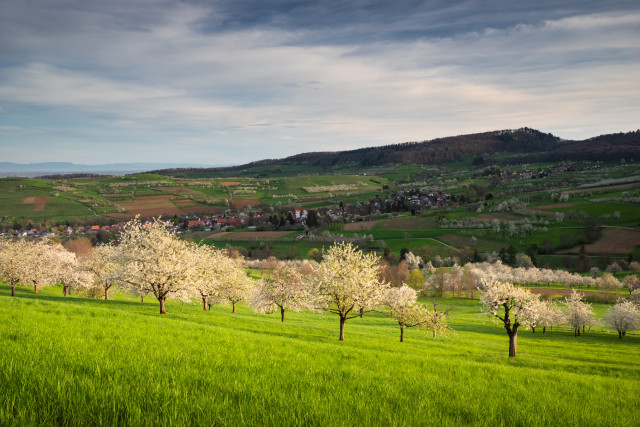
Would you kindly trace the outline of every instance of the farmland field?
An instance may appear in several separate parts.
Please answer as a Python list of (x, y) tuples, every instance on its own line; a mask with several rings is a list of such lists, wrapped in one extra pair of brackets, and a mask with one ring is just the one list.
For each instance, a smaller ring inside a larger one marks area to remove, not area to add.
[[(640, 229), (618, 228), (605, 228), (602, 237), (595, 243), (584, 245), (586, 253), (605, 254), (627, 254), (633, 252), (636, 247), (640, 245)], [(581, 247), (577, 247), (559, 252), (563, 253), (578, 253)]]
[(374, 226), (380, 222), (381, 221), (360, 221), (362, 222), (357, 222), (345, 224), (344, 229), (346, 231), (358, 231), (371, 230)]
[(32, 204), (34, 205), (33, 209), (35, 212), (39, 211), (43, 211), (46, 205), (46, 202), (47, 198), (45, 197), (28, 197), (24, 199), (23, 204)]
[(260, 232), (256, 231), (248, 231), (244, 232), (235, 232), (233, 233), (229, 232), (215, 233), (207, 237), (215, 239), (236, 240), (261, 239), (277, 239), (289, 235), (295, 236), (298, 233), (289, 231), (264, 231)]
[(257, 207), (263, 205), (263, 204), (260, 200), (256, 199), (236, 199), (231, 202), (231, 205), (236, 209), (242, 209), (247, 207), (248, 206)]
[(414, 216), (410, 217), (405, 217), (387, 220), (380, 224), (377, 228), (381, 230), (394, 230), (399, 231), (422, 230), (431, 229), (435, 227), (435, 219), (431, 217), (419, 217)]
[[(640, 408), (633, 403), (640, 384), (640, 336), (635, 332), (620, 341), (615, 333), (596, 329), (578, 338), (564, 329), (544, 334), (522, 330), (519, 334), (517, 359), (507, 358), (507, 337), (502, 328), (478, 317), (478, 300), (439, 300), (439, 306), (453, 308), (450, 323), (456, 333), (434, 339), (415, 329), (408, 329), (405, 343), (398, 343), (398, 325), (380, 312), (347, 321), (345, 342), (338, 341), (338, 320), (331, 314), (291, 313), (284, 324), (275, 316), (256, 314), (244, 306), (233, 315), (228, 306), (214, 306), (210, 312), (203, 312), (200, 304), (167, 303), (168, 315), (157, 315), (157, 301), (141, 303), (122, 294), (109, 301), (62, 297), (60, 287), (46, 288), (37, 296), (28, 288), (18, 288), (18, 297), (10, 298), (8, 285), (0, 285), (0, 339), (4, 345), (0, 357), (0, 424), (36, 424), (77, 425), (91, 424), (254, 425), (515, 425), (584, 426), (588, 425), (629, 426), (640, 424)], [(599, 315), (607, 307), (595, 304)]]
[(182, 214), (181, 210), (171, 202), (172, 196), (156, 196), (154, 197), (139, 197), (132, 201), (123, 201), (117, 202), (118, 205), (132, 214), (139, 214), (145, 216), (172, 215), (177, 214)]

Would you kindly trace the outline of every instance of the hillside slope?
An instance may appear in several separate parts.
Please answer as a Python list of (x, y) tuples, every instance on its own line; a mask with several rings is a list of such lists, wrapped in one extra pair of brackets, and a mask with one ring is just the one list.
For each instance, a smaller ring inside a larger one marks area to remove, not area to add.
[(240, 172), (257, 167), (289, 165), (305, 165), (318, 167), (323, 169), (343, 165), (351, 165), (364, 167), (377, 166), (388, 164), (434, 164), (441, 165), (461, 160), (468, 156), (478, 157), (503, 152), (510, 153), (518, 156), (507, 156), (502, 162), (515, 163), (530, 163), (544, 161), (589, 160), (614, 161), (622, 159), (640, 158), (640, 130), (626, 133), (604, 135), (581, 141), (563, 140), (556, 136), (525, 127), (517, 130), (504, 130), (448, 137), (419, 142), (411, 142), (336, 152), (308, 152), (281, 159), (267, 159), (231, 167), (193, 169), (193, 168), (153, 170), (152, 173), (172, 175), (195, 171), (214, 174), (219, 173)]

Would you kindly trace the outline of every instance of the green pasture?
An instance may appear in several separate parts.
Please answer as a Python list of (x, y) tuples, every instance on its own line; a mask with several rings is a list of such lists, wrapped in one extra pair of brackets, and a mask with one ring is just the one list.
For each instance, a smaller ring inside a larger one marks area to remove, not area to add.
[[(214, 306), (210, 312), (203, 312), (200, 304), (168, 303), (166, 316), (158, 315), (158, 302), (149, 296), (144, 304), (122, 294), (109, 301), (62, 297), (60, 287), (47, 288), (35, 296), (29, 288), (19, 288), (13, 299), (8, 286), (0, 284), (0, 424), (7, 425), (159, 425), (468, 425), (631, 426), (640, 424), (640, 408), (633, 403), (640, 383), (640, 336), (636, 332), (619, 341), (616, 333), (596, 329), (578, 338), (565, 330), (534, 334), (523, 329), (519, 334), (517, 359), (507, 358), (508, 339), (503, 329), (479, 316), (479, 303), (475, 300), (438, 300), (439, 309), (451, 308), (450, 324), (456, 333), (434, 339), (417, 329), (408, 329), (405, 343), (400, 343), (397, 324), (380, 312), (347, 321), (345, 342), (338, 341), (338, 318), (332, 314), (288, 313), (283, 324), (277, 315), (259, 315), (242, 305), (234, 315), (228, 306)], [(595, 306), (600, 314), (607, 306)]]
[[(0, 217), (10, 217), (18, 221), (41, 221), (45, 220), (56, 221), (63, 221), (75, 218), (81, 218), (94, 216), (93, 212), (87, 208), (85, 204), (78, 201), (78, 197), (73, 194), (53, 190), (50, 181), (23, 179), (19, 180), (7, 179), (0, 179)], [(34, 204), (23, 202), (30, 197), (46, 197), (46, 203), (43, 210), (36, 211)]]
[(379, 175), (389, 179), (412, 179), (423, 171), (419, 166), (411, 164), (407, 164), (398, 166), (391, 171), (384, 172)]
[[(367, 176), (357, 175), (305, 175), (307, 176), (286, 177), (279, 180), (279, 189), (273, 193), (278, 195), (287, 194), (293, 194), (299, 197), (325, 197), (329, 193), (349, 193), (372, 192), (382, 187), (382, 184), (371, 181), (373, 179), (382, 183), (382, 179), (378, 177), (372, 178)], [(343, 191), (307, 192), (304, 187), (329, 186), (333, 185), (354, 185), (354, 189)]]

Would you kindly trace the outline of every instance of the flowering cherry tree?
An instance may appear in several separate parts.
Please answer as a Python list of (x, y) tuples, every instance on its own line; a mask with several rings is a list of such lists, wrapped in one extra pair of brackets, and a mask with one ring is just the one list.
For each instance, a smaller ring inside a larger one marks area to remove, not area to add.
[(535, 297), (527, 290), (515, 286), (511, 283), (493, 280), (483, 282), (481, 301), (484, 312), (498, 319), (502, 322), (509, 337), (509, 357), (516, 357), (517, 343), (517, 333), (519, 327), (526, 316), (531, 302)]
[(534, 334), (536, 327), (540, 326), (544, 315), (545, 303), (539, 299), (539, 295), (533, 295), (533, 297), (528, 305), (527, 310), (523, 313), (522, 320), (522, 324), (531, 329)]
[(633, 302), (626, 300), (620, 300), (612, 307), (608, 309), (604, 317), (606, 324), (612, 329), (616, 330), (619, 334), (619, 338), (622, 339), (628, 331), (636, 329), (640, 326), (640, 313), (637, 306)]
[(117, 261), (119, 256), (120, 249), (111, 245), (101, 245), (94, 248), (92, 252), (84, 257), (81, 262), (81, 268), (85, 271), (91, 274), (92, 278), (93, 286), (99, 289), (103, 293), (105, 301), (109, 299), (109, 291), (118, 282), (118, 269), (119, 265)]
[(391, 317), (397, 321), (400, 328), (400, 342), (404, 342), (404, 332), (406, 328), (417, 326), (423, 321), (420, 316), (420, 311), (416, 305), (417, 299), (417, 292), (408, 286), (404, 285), (402, 287), (396, 288), (389, 288), (385, 293), (383, 303), (389, 310)]
[(432, 335), (435, 339), (437, 332), (446, 332), (448, 329), (447, 321), (448, 315), (448, 310), (439, 312), (434, 300), (433, 305), (433, 311), (429, 309), (425, 305), (417, 304), (417, 292), (409, 286), (404, 285), (399, 288), (388, 288), (383, 299), (383, 304), (389, 309), (391, 317), (395, 319), (400, 327), (400, 342), (404, 342), (404, 331), (406, 328), (418, 326), (423, 329), (432, 331)]
[(55, 268), (52, 245), (46, 240), (28, 243), (25, 247), (24, 252), (20, 255), (25, 258), (22, 264), (23, 270), (21, 276), (21, 282), (33, 285), (35, 295), (43, 286), (52, 284), (56, 281)]
[(12, 241), (14, 240), (4, 240), (0, 240), (0, 275), (11, 287), (11, 293), (15, 298), (15, 286), (22, 280), (24, 272), (26, 268), (27, 261), (24, 256), (28, 243), (22, 240)]
[(51, 273), (53, 281), (62, 285), (63, 289), (63, 295), (68, 296), (70, 288), (85, 288), (89, 287), (93, 280), (90, 274), (81, 268), (77, 257), (75, 253), (68, 250), (61, 245), (55, 245), (51, 247), (51, 263), (50, 267), (52, 271)]
[(152, 293), (160, 303), (160, 314), (166, 314), (165, 303), (168, 298), (186, 300), (193, 294), (192, 277), (193, 272), (189, 247), (190, 243), (177, 239), (169, 230), (169, 224), (158, 219), (145, 224), (136, 219), (129, 222), (123, 230), (117, 258), (119, 265), (119, 280), (126, 284), (136, 293), (142, 295)]
[(540, 314), (538, 325), (543, 328), (543, 334), (547, 333), (546, 332), (547, 328), (551, 329), (555, 325), (561, 324), (565, 322), (565, 316), (563, 312), (558, 308), (557, 304), (551, 301), (542, 301), (541, 307), (539, 308)]
[(209, 311), (212, 302), (219, 300), (219, 292), (226, 277), (228, 268), (231, 266), (226, 256), (219, 250), (211, 246), (192, 246), (190, 254), (192, 258), (193, 274), (192, 278), (194, 291), (201, 298), (203, 305), (203, 311)]
[(587, 326), (591, 326), (594, 322), (594, 314), (593, 309), (590, 304), (583, 302), (583, 295), (575, 290), (573, 290), (570, 296), (565, 297), (565, 304), (567, 309), (566, 318), (567, 321), (574, 331), (574, 336), (579, 336), (582, 330), (583, 334)]
[(372, 254), (365, 254), (350, 243), (339, 243), (334, 245), (325, 253), (316, 273), (312, 277), (312, 293), (316, 299), (317, 307), (338, 315), (340, 320), (340, 332), (339, 339), (344, 341), (344, 328), (346, 321), (374, 308), (379, 305), (388, 285), (378, 278), (378, 264), (379, 258)]
[(287, 309), (291, 309), (295, 311), (311, 308), (311, 306), (305, 281), (299, 269), (294, 266), (284, 266), (286, 267), (274, 271), (270, 278), (259, 281), (253, 291), (250, 298), (250, 303), (254, 310), (265, 313), (271, 313), (277, 308), (280, 312), (282, 323), (285, 319), (285, 313)]
[(233, 260), (225, 257), (225, 267), (226, 274), (221, 282), (220, 286), (216, 292), (218, 299), (222, 301), (227, 300), (232, 304), (232, 312), (236, 313), (236, 304), (241, 301), (248, 299), (254, 286), (254, 281), (245, 274), (242, 268), (235, 264)]

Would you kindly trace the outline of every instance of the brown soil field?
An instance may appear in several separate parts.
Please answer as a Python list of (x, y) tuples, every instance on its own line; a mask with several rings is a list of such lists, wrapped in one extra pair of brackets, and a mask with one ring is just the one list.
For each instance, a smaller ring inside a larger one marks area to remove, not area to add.
[(344, 229), (346, 231), (358, 231), (371, 230), (376, 224), (380, 222), (381, 221), (378, 220), (374, 221), (364, 221), (345, 224)]
[(173, 200), (173, 204), (174, 204), (179, 207), (186, 206), (192, 206), (195, 204), (196, 204), (193, 200), (183, 199), (176, 199), (178, 200)]
[(46, 197), (26, 197), (22, 203), (25, 204), (34, 204), (34, 211), (43, 211), (46, 205)]
[(484, 213), (478, 214), (477, 218), (484, 220), (488, 220), (497, 219), (501, 221), (513, 221), (522, 220), (522, 217), (511, 213), (503, 212), (497, 213)]
[(234, 200), (231, 202), (232, 206), (236, 209), (240, 209), (244, 208), (249, 205), (253, 207), (264, 205), (263, 204), (260, 200), (256, 199), (243, 199), (241, 200)]
[(133, 202), (129, 201), (123, 201), (116, 203), (121, 207), (133, 214), (138, 214), (142, 216), (174, 215), (181, 215), (183, 212), (171, 202), (171, 196), (156, 196), (154, 197), (141, 197), (134, 200)]
[[(584, 246), (587, 253), (596, 254), (627, 254), (633, 252), (636, 246), (640, 246), (640, 229), (622, 228), (607, 228), (603, 230), (603, 235), (597, 242), (590, 244)], [(580, 246), (557, 252), (560, 253), (579, 253)]]
[(435, 219), (431, 218), (415, 217), (402, 217), (404, 218), (393, 219), (383, 222), (380, 226), (380, 230), (395, 230), (402, 231), (419, 230), (430, 229), (435, 227)]
[(573, 207), (575, 205), (572, 203), (557, 203), (559, 204), (542, 205), (529, 207), (529, 209), (542, 210), (549, 210), (556, 209)]
[(264, 231), (260, 232), (254, 231), (245, 231), (247, 232), (228, 233), (230, 232), (221, 233), (217, 233), (208, 237), (220, 239), (223, 238), (226, 240), (238, 240), (261, 239), (276, 239), (287, 235), (293, 233), (290, 231)]
[(220, 185), (224, 187), (237, 186), (243, 183), (239, 181), (228, 181), (226, 182), (221, 182)]

